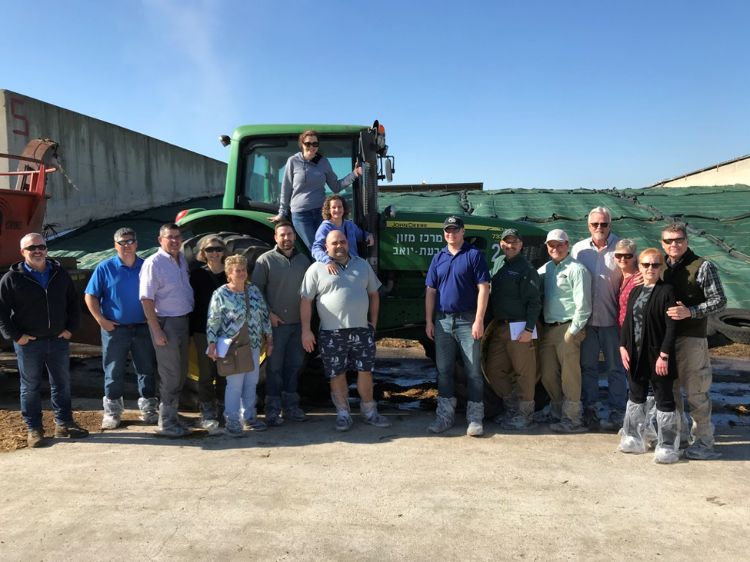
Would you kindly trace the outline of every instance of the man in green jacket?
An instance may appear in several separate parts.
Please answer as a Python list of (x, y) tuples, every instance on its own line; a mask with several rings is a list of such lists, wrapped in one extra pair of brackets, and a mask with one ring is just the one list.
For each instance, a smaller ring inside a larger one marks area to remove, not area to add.
[[(493, 318), (488, 328), (485, 343), (484, 375), (493, 390), (502, 400), (505, 413), (494, 420), (504, 429), (520, 430), (530, 427), (533, 422), (535, 388), (537, 380), (537, 364), (536, 360), (537, 342), (536, 323), (542, 307), (541, 303), (538, 273), (522, 253), (523, 242), (517, 229), (510, 228), (503, 231), (500, 244), (504, 254), (495, 264), (492, 271), (490, 302)], [(514, 397), (514, 386), (518, 387)]]

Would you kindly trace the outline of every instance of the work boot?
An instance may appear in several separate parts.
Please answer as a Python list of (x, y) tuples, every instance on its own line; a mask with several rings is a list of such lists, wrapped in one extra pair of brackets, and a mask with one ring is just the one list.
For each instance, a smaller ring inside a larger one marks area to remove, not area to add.
[(700, 440), (696, 440), (695, 442), (688, 446), (684, 453), (686, 458), (693, 460), (713, 460), (721, 457), (721, 453), (716, 452), (714, 448), (715, 447), (707, 445)]
[(45, 440), (44, 433), (43, 429), (31, 428), (33, 429), (29, 429), (27, 437), (27, 446), (30, 448), (37, 448), (42, 446)]
[(433, 433), (442, 433), (454, 426), (455, 420), (455, 416), (456, 398), (452, 398), (438, 397), (437, 401), (436, 416), (435, 420), (428, 426), (428, 430)]
[(657, 443), (654, 454), (654, 463), (661, 464), (669, 464), (676, 463), (680, 457), (679, 449), (680, 435), (680, 416), (678, 412), (667, 412), (657, 411), (656, 415), (658, 431)]
[(508, 422), (512, 419), (516, 417), (519, 403), (515, 394), (501, 397), (503, 408), (503, 412), (495, 417), (493, 422), (501, 425)]
[(304, 411), (300, 407), (300, 397), (298, 393), (290, 393), (282, 392), (283, 414), (284, 419), (286, 419), (297, 422), (302, 422), (306, 421), (306, 416)]
[(564, 400), (562, 404), (562, 413), (561, 422), (550, 424), (550, 430), (560, 433), (579, 433), (586, 432), (587, 428), (583, 424), (581, 418), (581, 413), (582, 405), (580, 401), (576, 401)]
[(475, 402), (469, 401), (467, 404), (467, 409), (466, 416), (468, 424), (466, 435), (469, 436), (478, 437), (483, 435), (484, 406), (483, 402)]
[(154, 397), (150, 398), (144, 398), (142, 397), (138, 399), (138, 407), (141, 413), (140, 418), (146, 425), (157, 425), (159, 421), (159, 414), (158, 410), (159, 404), (158, 399)]
[(200, 423), (200, 427), (208, 432), (209, 435), (215, 435), (221, 433), (221, 431), (217, 417), (217, 405), (215, 401), (210, 402), (203, 402), (199, 404), (199, 408), (201, 416)]
[(587, 406), (584, 410), (583, 415), (583, 424), (587, 427), (589, 431), (598, 431), (602, 427), (602, 423), (599, 417), (598, 411), (598, 407), (595, 405), (591, 406)]
[(191, 434), (192, 431), (179, 422), (176, 404), (170, 404), (162, 402), (159, 407), (159, 422), (157, 432), (158, 435), (170, 438), (177, 438), (186, 436)]
[(623, 453), (642, 454), (646, 452), (646, 444), (644, 437), (646, 418), (646, 403), (638, 404), (628, 400), (625, 415), (620, 433), (621, 438), (617, 449)]
[(236, 438), (241, 437), (245, 435), (243, 424), (239, 419), (231, 419), (225, 416), (225, 429), (226, 435)]
[(511, 419), (501, 423), (501, 428), (508, 430), (520, 430), (529, 429), (535, 426), (534, 417), (535, 402), (533, 401), (519, 401), (517, 414)]
[(391, 426), (391, 422), (385, 417), (380, 414), (377, 409), (377, 402), (373, 401), (366, 402), (362, 401), (360, 404), (361, 415), (365, 423), (381, 428), (386, 428)]
[(625, 415), (624, 413), (618, 410), (611, 410), (607, 419), (600, 422), (600, 427), (603, 431), (612, 432), (618, 432), (623, 426)]
[(114, 430), (119, 426), (124, 408), (123, 398), (115, 399), (110, 399), (105, 396), (103, 398), (103, 417), (101, 425), (101, 430)]
[(68, 438), (75, 439), (89, 437), (89, 432), (85, 429), (80, 427), (75, 421), (71, 420), (71, 421), (60, 423), (56, 423), (55, 432), (54, 434), (55, 438)]
[(285, 419), (281, 417), (281, 398), (279, 397), (266, 396), (265, 401), (265, 419), (267, 426), (271, 427), (283, 425)]

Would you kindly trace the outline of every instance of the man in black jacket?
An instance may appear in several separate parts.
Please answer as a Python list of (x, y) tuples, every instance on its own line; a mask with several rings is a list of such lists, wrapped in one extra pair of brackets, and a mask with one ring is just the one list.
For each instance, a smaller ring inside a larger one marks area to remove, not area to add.
[(89, 433), (74, 422), (71, 407), (69, 361), (69, 339), (80, 322), (80, 304), (72, 280), (59, 263), (47, 258), (47, 247), (41, 234), (29, 233), (21, 239), (20, 250), (24, 260), (12, 266), (0, 281), (0, 330), (5, 337), (13, 341), (19, 368), (21, 413), (28, 428), (28, 447), (39, 447), (44, 439), (42, 422), (41, 385), (45, 367), (48, 373), (56, 425), (55, 437), (77, 438), (86, 437)]

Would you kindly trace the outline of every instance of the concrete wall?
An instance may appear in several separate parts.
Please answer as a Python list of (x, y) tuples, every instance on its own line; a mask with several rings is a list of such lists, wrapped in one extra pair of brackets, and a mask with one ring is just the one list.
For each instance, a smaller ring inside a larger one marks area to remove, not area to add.
[(734, 161), (723, 164), (719, 164), (714, 167), (686, 175), (682, 177), (656, 184), (665, 187), (717, 186), (740, 184), (746, 185), (750, 185), (750, 157), (746, 157)]
[(50, 196), (45, 223), (56, 224), (57, 231), (82, 225), (89, 221), (197, 197), (218, 195), (223, 192), (226, 170), (225, 163), (127, 129), (6, 90), (0, 90), (0, 153), (21, 153), (28, 141), (38, 137), (51, 138), (59, 143), (63, 165), (74, 186), (64, 180), (61, 173), (52, 174), (48, 190)]

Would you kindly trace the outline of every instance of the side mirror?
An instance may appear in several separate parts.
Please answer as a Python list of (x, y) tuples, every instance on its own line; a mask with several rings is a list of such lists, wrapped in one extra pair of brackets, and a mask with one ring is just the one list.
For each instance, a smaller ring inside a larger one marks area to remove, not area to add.
[(219, 137), (219, 141), (224, 147), (228, 146), (231, 142), (230, 136), (226, 135), (220, 135)]
[(391, 182), (393, 181), (393, 170), (392, 163), (390, 158), (386, 158), (384, 163), (385, 173), (385, 177), (386, 181), (390, 183)]

